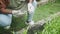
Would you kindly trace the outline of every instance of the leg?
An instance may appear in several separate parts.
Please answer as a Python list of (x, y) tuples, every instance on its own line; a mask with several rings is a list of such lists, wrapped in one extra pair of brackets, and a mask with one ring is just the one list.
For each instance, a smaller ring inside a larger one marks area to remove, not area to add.
[(0, 26), (4, 27), (9, 26), (11, 25), (12, 15), (13, 14), (0, 14)]
[(35, 11), (30, 11), (32, 12), (28, 12), (28, 17), (27, 21), (32, 21), (33, 20), (34, 12)]
[(33, 17), (34, 15), (34, 11), (30, 12), (28, 12), (27, 23), (27, 24), (32, 25), (34, 25)]

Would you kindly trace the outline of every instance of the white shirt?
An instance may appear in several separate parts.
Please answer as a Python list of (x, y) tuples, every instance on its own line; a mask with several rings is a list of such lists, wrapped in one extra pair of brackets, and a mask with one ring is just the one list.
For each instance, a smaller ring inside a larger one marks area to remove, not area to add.
[(32, 3), (28, 3), (28, 10), (29, 12), (34, 11), (34, 5), (33, 7)]

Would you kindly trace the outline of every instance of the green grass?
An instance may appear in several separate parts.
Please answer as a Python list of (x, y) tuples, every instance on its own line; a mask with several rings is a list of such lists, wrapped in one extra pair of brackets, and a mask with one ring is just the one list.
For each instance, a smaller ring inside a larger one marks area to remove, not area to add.
[(60, 34), (60, 15), (59, 17), (54, 19), (50, 22), (45, 24), (44, 28), (42, 32), (38, 32), (38, 34)]
[(22, 29), (23, 28), (27, 27), (27, 25), (25, 23), (27, 19), (26, 16), (26, 14), (23, 14), (25, 15), (21, 15), (20, 17), (13, 17), (12, 20), (11, 29), (18, 31)]
[[(60, 0), (59, 1), (55, 1), (57, 2), (52, 4), (52, 3), (45, 4), (47, 5), (40, 6), (37, 8), (34, 16), (34, 20), (37, 21), (47, 17), (51, 14), (53, 14), (59, 12), (60, 12), (60, 1), (59, 3)], [(44, 27), (43, 31), (38, 31), (37, 30), (38, 34), (60, 34), (60, 16), (54, 19), (50, 22), (45, 24)]]
[(47, 5), (40, 6), (36, 9), (34, 17), (34, 19), (32, 20), (36, 21), (40, 20), (49, 16), (49, 15), (60, 11), (60, 3), (57, 2), (55, 3), (52, 4), (52, 3), (45, 4)]

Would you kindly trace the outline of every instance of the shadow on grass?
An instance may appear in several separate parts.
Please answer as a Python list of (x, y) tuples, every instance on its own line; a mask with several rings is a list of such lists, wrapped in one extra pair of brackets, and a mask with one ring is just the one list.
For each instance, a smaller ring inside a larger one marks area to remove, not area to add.
[(44, 27), (45, 24), (41, 26), (38, 26), (28, 29), (27, 34), (33, 34), (37, 33), (38, 34), (38, 31), (41, 31), (39, 32), (43, 31)]
[(13, 34), (10, 30), (6, 30), (2, 28), (4, 27), (0, 27), (0, 34)]

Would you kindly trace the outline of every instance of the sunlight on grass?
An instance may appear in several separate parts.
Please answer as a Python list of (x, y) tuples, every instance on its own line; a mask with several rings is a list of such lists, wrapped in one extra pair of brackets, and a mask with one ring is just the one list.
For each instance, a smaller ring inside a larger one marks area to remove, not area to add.
[(48, 4), (41, 6), (37, 7), (36, 12), (35, 10), (34, 20), (37, 21), (47, 17), (51, 14), (55, 13), (60, 11), (60, 4), (58, 3), (52, 3), (54, 4), (49, 3)]
[(54, 19), (49, 23), (45, 24), (43, 31), (38, 34), (60, 34), (60, 15), (59, 17)]

